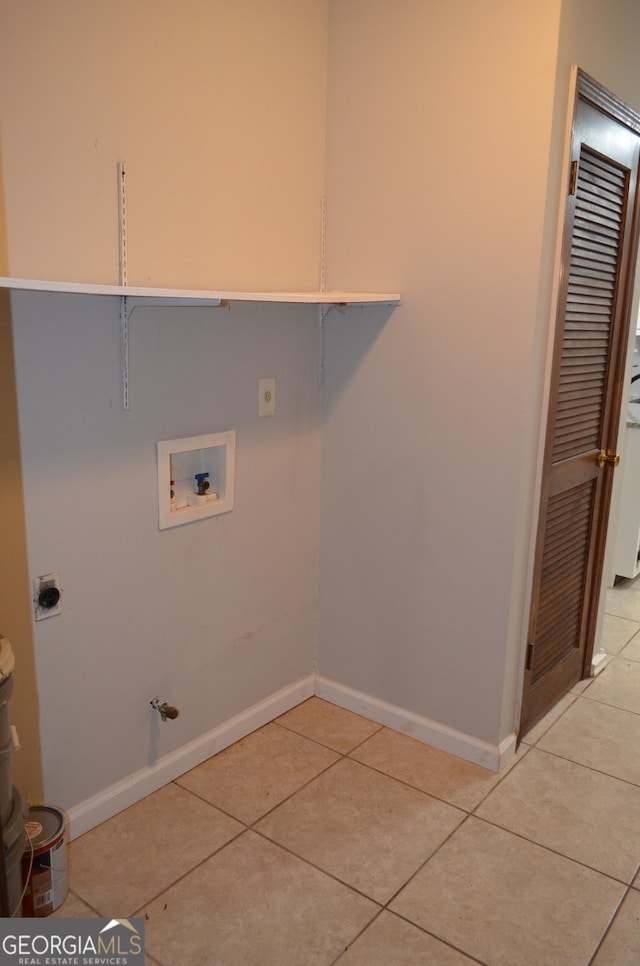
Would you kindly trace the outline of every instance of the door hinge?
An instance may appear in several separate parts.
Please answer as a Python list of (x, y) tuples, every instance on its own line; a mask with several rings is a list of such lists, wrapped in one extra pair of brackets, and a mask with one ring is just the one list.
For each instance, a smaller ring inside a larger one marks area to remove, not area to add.
[(527, 646), (526, 659), (526, 670), (530, 671), (532, 670), (533, 662), (534, 645), (531, 641)]
[(569, 189), (569, 196), (576, 194), (576, 187), (578, 167), (578, 161), (574, 160), (571, 164), (570, 176)]

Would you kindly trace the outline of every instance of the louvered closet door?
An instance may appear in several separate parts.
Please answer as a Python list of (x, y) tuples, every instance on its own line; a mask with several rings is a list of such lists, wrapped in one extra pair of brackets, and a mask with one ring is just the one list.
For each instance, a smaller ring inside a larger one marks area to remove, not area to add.
[(621, 401), (621, 384), (628, 332), (629, 300), (626, 282), (633, 267), (635, 227), (633, 213), (638, 162), (639, 134), (580, 99), (573, 128), (572, 174), (566, 212), (562, 295), (557, 328), (531, 618), (520, 735), (524, 734), (562, 695), (590, 670), (611, 492), (613, 462), (598, 465), (598, 453), (615, 449)]

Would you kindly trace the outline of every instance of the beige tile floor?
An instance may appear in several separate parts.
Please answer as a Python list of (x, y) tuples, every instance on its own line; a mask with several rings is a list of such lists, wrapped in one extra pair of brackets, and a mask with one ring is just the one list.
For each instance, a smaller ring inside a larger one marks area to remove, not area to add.
[(640, 957), (640, 579), (610, 590), (602, 644), (611, 660), (596, 680), (581, 683), (525, 738), (511, 767), (498, 776), (314, 697), (72, 843), (69, 897), (57, 916), (146, 917), (147, 963), (165, 966), (462, 966), (473, 963), (508, 966), (639, 966)]

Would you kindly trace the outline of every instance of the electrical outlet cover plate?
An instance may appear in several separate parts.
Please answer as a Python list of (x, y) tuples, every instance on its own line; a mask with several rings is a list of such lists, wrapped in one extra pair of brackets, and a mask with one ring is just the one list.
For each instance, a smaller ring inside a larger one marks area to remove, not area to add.
[(266, 416), (275, 415), (276, 395), (276, 378), (260, 378), (258, 381), (258, 410), (259, 416)]
[[(62, 611), (62, 590), (59, 573), (54, 572), (33, 578), (33, 599), (35, 620), (38, 621), (59, 615)], [(47, 605), (45, 602), (41, 603), (41, 595), (48, 596), (54, 602)], [(57, 591), (58, 596), (56, 601), (54, 591)]]

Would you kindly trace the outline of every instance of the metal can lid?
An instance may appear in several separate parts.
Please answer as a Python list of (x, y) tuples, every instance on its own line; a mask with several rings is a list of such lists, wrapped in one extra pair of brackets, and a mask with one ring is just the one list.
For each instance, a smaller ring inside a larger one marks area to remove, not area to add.
[(0, 634), (0, 684), (4, 678), (11, 675), (15, 666), (15, 657), (9, 640)]
[(62, 811), (55, 806), (29, 806), (28, 815), (25, 830), (34, 850), (50, 845), (62, 835), (65, 825), (65, 817)]

